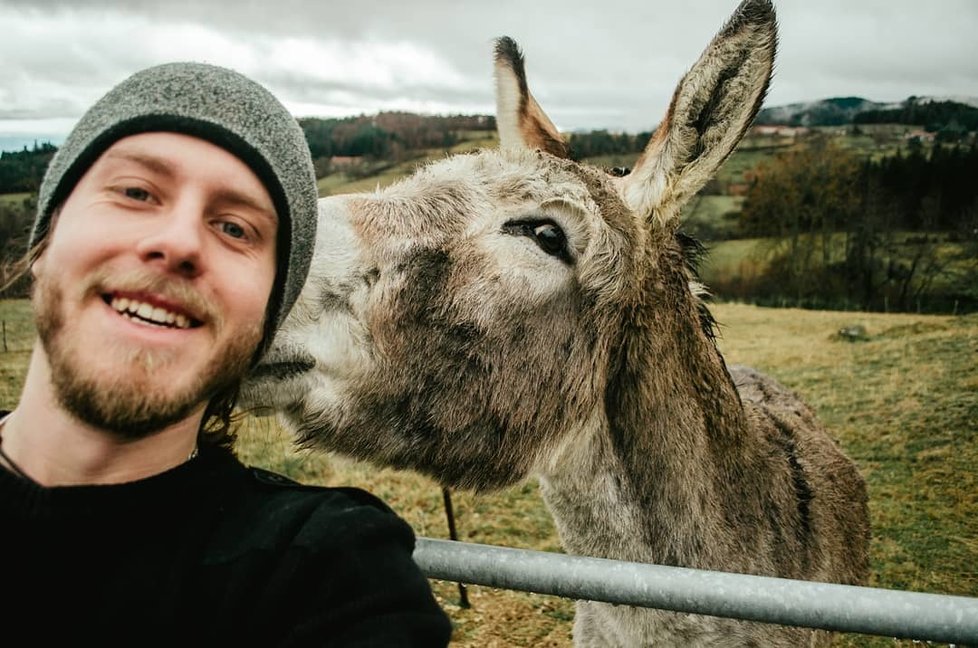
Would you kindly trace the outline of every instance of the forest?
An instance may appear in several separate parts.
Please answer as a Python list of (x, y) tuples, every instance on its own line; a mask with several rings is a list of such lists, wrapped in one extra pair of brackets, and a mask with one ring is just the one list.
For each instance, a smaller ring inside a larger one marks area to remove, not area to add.
[(978, 284), (978, 167), (977, 144), (951, 146), (935, 144), (928, 153), (918, 144), (909, 146), (907, 151), (873, 161), (832, 143), (816, 139), (802, 149), (794, 150), (760, 163), (748, 174), (749, 185), (737, 223), (741, 237), (766, 239), (769, 257), (755, 277), (740, 277), (731, 284), (715, 286), (729, 296), (772, 304), (787, 298), (794, 303), (874, 311), (978, 311), (978, 295), (967, 287)]

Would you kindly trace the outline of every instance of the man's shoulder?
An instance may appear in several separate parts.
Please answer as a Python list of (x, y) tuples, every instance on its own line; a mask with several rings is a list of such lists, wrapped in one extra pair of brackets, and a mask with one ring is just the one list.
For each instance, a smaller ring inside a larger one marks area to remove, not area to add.
[(280, 492), (285, 497), (306, 497), (318, 499), (336, 500), (337, 504), (346, 501), (355, 505), (372, 507), (388, 513), (393, 513), (392, 509), (380, 498), (361, 488), (345, 486), (327, 486), (303, 483), (282, 474), (258, 466), (246, 466), (247, 471), (252, 479), (262, 488)]
[(256, 548), (274, 549), (286, 546), (303, 547), (317, 553), (351, 542), (368, 542), (375, 537), (382, 537), (409, 550), (413, 549), (414, 534), (409, 525), (394, 510), (378, 497), (360, 488), (305, 484), (282, 474), (259, 467), (245, 466), (245, 488), (223, 505), (216, 542), (232, 554)]
[(285, 475), (258, 466), (247, 466), (246, 470), (253, 495), (250, 499), (251, 514), (258, 513), (272, 527), (278, 526), (291, 527), (298, 525), (304, 528), (302, 535), (332, 534), (341, 530), (361, 534), (374, 529), (385, 529), (387, 533), (407, 531), (409, 536), (413, 536), (407, 523), (383, 500), (362, 488), (347, 486), (331, 486), (303, 483)]

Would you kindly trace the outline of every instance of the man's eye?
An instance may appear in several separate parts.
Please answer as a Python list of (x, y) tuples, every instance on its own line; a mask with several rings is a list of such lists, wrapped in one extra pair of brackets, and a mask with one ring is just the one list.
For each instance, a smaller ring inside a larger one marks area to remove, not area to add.
[(125, 187), (123, 190), (123, 195), (130, 199), (144, 202), (149, 200), (151, 198), (151, 194), (147, 190), (137, 187)]
[(245, 229), (236, 223), (227, 221), (221, 222), (221, 228), (224, 233), (234, 238), (245, 239), (247, 236)]

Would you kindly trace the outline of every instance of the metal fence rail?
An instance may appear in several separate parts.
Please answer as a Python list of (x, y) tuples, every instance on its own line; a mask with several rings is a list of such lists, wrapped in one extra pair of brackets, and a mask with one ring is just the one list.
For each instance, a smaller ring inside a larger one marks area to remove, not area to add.
[(429, 578), (587, 600), (838, 631), (959, 644), (978, 644), (978, 598), (931, 594), (831, 584), (645, 564), (418, 537), (414, 558)]

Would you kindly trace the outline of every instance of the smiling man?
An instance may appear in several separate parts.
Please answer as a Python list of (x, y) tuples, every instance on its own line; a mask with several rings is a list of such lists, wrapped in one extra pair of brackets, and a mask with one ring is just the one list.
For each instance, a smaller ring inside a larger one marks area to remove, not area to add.
[(0, 556), (7, 557), (0, 580), (7, 591), (4, 630), (43, 644), (68, 639), (73, 643), (147, 645), (215, 641), (223, 645), (444, 646), (451, 629), (412, 557), (414, 534), (385, 504), (361, 490), (302, 486), (278, 475), (242, 465), (234, 456), (230, 417), (242, 377), (259, 358), (298, 295), (308, 270), (317, 217), (315, 177), (302, 130), (284, 107), (262, 87), (229, 69), (194, 63), (175, 63), (142, 70), (109, 92), (84, 115), (50, 165), (42, 184), (29, 261), (34, 281), (33, 304), (38, 334), (20, 401), (12, 412), (0, 412)]

